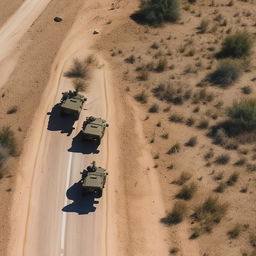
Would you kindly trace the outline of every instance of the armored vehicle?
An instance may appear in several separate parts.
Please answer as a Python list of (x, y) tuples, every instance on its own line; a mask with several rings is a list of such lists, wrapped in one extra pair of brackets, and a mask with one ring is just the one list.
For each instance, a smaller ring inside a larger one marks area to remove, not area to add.
[(98, 118), (91, 116), (89, 117), (87, 117), (83, 124), (82, 133), (84, 139), (96, 141), (98, 143), (100, 143), (105, 131), (105, 128), (109, 126), (108, 125), (105, 120), (101, 119), (103, 118)]
[(83, 195), (90, 194), (94, 195), (97, 199), (98, 198), (102, 196), (103, 189), (105, 185), (106, 181), (106, 177), (108, 174), (105, 169), (96, 166), (95, 161), (93, 161), (91, 166), (88, 166), (87, 169), (82, 172), (81, 171), (82, 177), (82, 193)]
[(61, 103), (60, 104), (61, 113), (63, 114), (72, 115), (74, 116), (76, 120), (78, 119), (84, 103), (87, 99), (82, 95), (77, 93), (79, 92), (75, 91), (68, 91), (70, 92), (66, 92), (62, 93)]

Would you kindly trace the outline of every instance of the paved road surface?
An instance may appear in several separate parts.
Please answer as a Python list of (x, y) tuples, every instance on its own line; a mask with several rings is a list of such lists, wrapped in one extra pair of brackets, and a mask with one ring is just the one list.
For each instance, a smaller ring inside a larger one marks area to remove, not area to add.
[[(74, 124), (75, 128), (69, 136), (70, 129), (66, 123), (53, 111), (53, 115), (49, 115), (45, 122), (39, 150), (37, 156), (30, 203), (26, 234), (24, 251), (24, 255), (29, 256), (52, 256), (61, 255), (72, 256), (101, 255), (105, 250), (105, 226), (106, 214), (105, 210), (106, 204), (106, 188), (103, 197), (100, 200), (88, 197), (83, 198), (80, 194), (80, 185), (79, 181), (81, 177), (80, 172), (94, 160), (103, 167), (107, 167), (107, 147), (108, 133), (106, 132), (104, 139), (97, 150), (89, 144), (81, 141), (77, 135), (86, 116), (91, 115), (100, 116), (107, 119), (107, 106), (105, 90), (104, 66), (100, 69), (97, 69), (90, 83), (89, 92), (85, 94), (88, 99), (84, 106), (87, 109), (82, 111), (79, 121)], [(61, 92), (70, 88), (70, 81), (66, 78), (62, 77), (55, 102), (57, 104), (61, 96)], [(49, 106), (49, 112), (51, 112), (51, 106)], [(62, 128), (63, 133), (59, 130)], [(98, 149), (99, 153), (95, 153)]]

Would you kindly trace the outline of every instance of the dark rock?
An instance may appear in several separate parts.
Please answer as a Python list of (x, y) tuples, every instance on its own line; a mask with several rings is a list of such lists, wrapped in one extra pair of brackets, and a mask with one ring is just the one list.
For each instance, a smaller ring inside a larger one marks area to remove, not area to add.
[(61, 22), (63, 19), (59, 17), (55, 17), (54, 20), (56, 22)]

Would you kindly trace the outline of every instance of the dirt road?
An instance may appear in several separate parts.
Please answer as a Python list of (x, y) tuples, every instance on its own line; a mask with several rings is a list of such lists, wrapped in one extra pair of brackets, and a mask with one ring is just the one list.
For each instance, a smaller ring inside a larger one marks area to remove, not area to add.
[[(25, 240), (24, 255), (101, 255), (101, 251), (105, 250), (104, 245), (105, 214), (106, 196), (105, 192), (102, 199), (94, 201), (94, 198), (86, 197), (81, 197), (80, 185), (79, 181), (81, 177), (80, 172), (94, 160), (103, 167), (107, 167), (108, 154), (106, 149), (108, 141), (108, 132), (106, 135), (99, 149), (100, 153), (95, 153), (96, 150), (92, 145), (82, 142), (76, 137), (86, 116), (91, 115), (100, 116), (107, 119), (107, 110), (105, 74), (104, 66), (100, 69), (97, 69), (90, 83), (90, 88), (87, 94), (88, 100), (85, 105), (86, 110), (82, 112), (80, 118), (70, 136), (69, 137), (65, 131), (70, 129), (67, 124), (60, 119), (53, 109), (51, 117), (45, 119), (35, 167), (34, 171), (35, 175), (33, 179), (32, 196), (30, 202), (29, 213)], [(49, 101), (48, 109), (50, 113), (52, 106), (58, 103), (62, 91), (72, 89), (69, 80), (60, 74), (61, 79), (57, 93), (57, 97), (53, 101)], [(63, 133), (58, 129), (62, 129)]]

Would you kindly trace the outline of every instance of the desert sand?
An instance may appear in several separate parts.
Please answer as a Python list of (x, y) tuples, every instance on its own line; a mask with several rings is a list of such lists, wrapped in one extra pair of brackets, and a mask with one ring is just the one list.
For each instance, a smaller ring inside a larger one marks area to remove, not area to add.
[[(255, 231), (255, 172), (248, 172), (245, 166), (233, 165), (242, 157), (246, 157), (248, 162), (254, 164), (254, 144), (239, 145), (237, 150), (227, 150), (218, 145), (214, 145), (206, 133), (210, 126), (226, 118), (225, 109), (236, 99), (251, 96), (241, 93), (241, 87), (248, 85), (254, 90), (254, 62), (250, 63), (250, 71), (244, 73), (234, 85), (226, 89), (209, 86), (199, 100), (195, 99), (202, 89), (196, 85), (210, 72), (214, 70), (217, 64), (214, 54), (218, 51), (225, 36), (238, 30), (246, 30), (255, 35), (254, 3), (236, 1), (231, 5), (218, 1), (198, 2), (192, 5), (182, 1), (181, 18), (177, 24), (166, 24), (158, 29), (138, 24), (129, 17), (138, 9), (139, 1), (120, 0), (116, 1), (25, 0), (15, 1), (8, 5), (6, 1), (1, 1), (0, 10), (6, 10), (0, 19), (0, 45), (3, 50), (0, 55), (0, 70), (3, 75), (0, 81), (0, 126), (9, 125), (14, 132), (17, 142), (19, 155), (9, 158), (2, 170), (3, 177), (0, 181), (1, 206), (0, 211), (1, 222), (0, 243), (0, 254), (9, 256), (104, 255), (153, 256), (170, 254), (170, 250), (177, 255), (223, 256), (254, 255), (251, 238)], [(96, 60), (90, 69), (90, 77), (86, 83), (88, 87), (83, 94), (88, 98), (81, 115), (70, 135), (60, 129), (54, 115), (54, 106), (59, 102), (62, 92), (72, 88), (72, 81), (64, 76), (75, 58), (82, 60), (92, 54)], [(191, 216), (194, 208), (209, 195), (218, 196), (219, 200), (228, 203), (228, 211), (219, 224), (215, 225), (208, 233), (201, 234), (195, 239), (189, 239), (196, 224)], [(109, 175), (102, 199), (84, 202), (79, 193), (80, 172), (94, 160), (109, 171)], [(191, 176), (188, 184), (196, 182), (197, 190), (193, 198), (186, 203), (188, 210), (181, 224), (167, 226), (160, 222), (178, 201), (176, 195), (181, 187), (174, 183), (183, 172), (189, 172)], [(77, 142), (76, 137), (80, 130), (85, 116), (97, 115), (106, 119), (110, 125), (97, 152)], [(163, 101), (154, 96), (153, 89), (161, 83), (166, 84), (170, 83), (190, 95), (181, 105)], [(141, 80), (140, 71), (149, 63), (156, 63), (162, 58), (166, 58), (169, 67), (162, 72), (149, 71), (146, 78)], [(227, 187), (223, 194), (214, 191), (223, 178), (225, 181), (234, 171), (239, 172), (239, 178), (235, 185)], [(242, 228), (238, 238), (230, 239), (226, 233), (238, 223)], [(225, 153), (232, 159), (225, 165), (216, 165), (214, 158)], [(204, 18), (208, 20), (206, 33), (198, 33), (198, 27)], [(198, 138), (195, 147), (185, 146), (186, 142), (193, 136)], [(202, 119), (208, 119), (208, 127), (199, 130), (198, 125)], [(142, 92), (147, 96), (143, 105), (135, 97)], [(180, 122), (169, 122), (170, 115), (182, 116)], [(172, 154), (167, 153), (178, 142), (180, 149)], [(18, 106), (15, 114), (6, 114), (12, 106)], [(57, 24), (52, 20), (56, 15), (64, 19)], [(195, 124), (188, 126), (186, 120), (192, 116)], [(134, 64), (127, 61), (130, 56), (134, 56)], [(210, 152), (213, 158), (206, 159), (205, 155)], [(158, 106), (156, 111), (149, 110), (153, 106)]]

